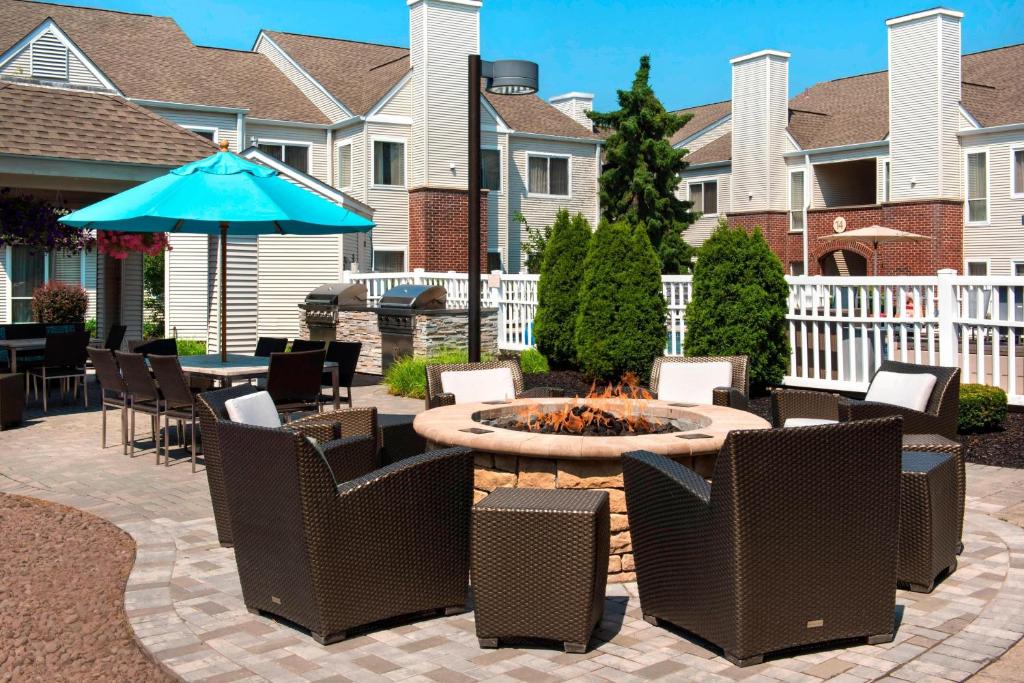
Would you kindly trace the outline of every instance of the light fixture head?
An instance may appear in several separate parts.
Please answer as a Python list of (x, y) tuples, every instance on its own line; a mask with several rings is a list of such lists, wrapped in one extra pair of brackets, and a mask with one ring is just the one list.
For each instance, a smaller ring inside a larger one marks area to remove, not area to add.
[(526, 95), (536, 93), (539, 89), (539, 68), (536, 63), (523, 60), (499, 60), (482, 63), (482, 74), (486, 81), (486, 90), (491, 93), (503, 95)]

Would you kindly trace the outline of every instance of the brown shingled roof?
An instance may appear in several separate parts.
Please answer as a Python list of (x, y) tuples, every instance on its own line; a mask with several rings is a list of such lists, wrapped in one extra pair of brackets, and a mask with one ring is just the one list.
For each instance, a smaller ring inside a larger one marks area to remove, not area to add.
[(134, 98), (249, 109), (252, 117), (320, 123), (328, 123), (326, 117), (264, 56), (256, 53), (194, 46), (172, 18), (17, 0), (0, 0), (0, 54), (9, 49), (50, 17), (126, 96)]
[(115, 95), (0, 82), (0, 153), (6, 154), (169, 167), (176, 167), (214, 153), (217, 147), (207, 140)]
[[(788, 131), (804, 150), (883, 140), (888, 134), (888, 71), (880, 71), (815, 84), (790, 100)], [(1024, 78), (1020, 75), (1024, 61), (1024, 43), (966, 55), (962, 57), (962, 105), (981, 125), (985, 127), (1024, 122)], [(694, 118), (672, 137), (674, 144), (730, 113), (732, 104), (727, 101), (678, 111), (694, 113)], [(729, 160), (731, 152), (721, 138), (686, 158), (692, 163)]]
[(726, 133), (705, 146), (686, 156), (686, 161), (691, 164), (698, 164), (731, 160), (731, 133)]
[[(265, 31), (267, 35), (355, 115), (366, 115), (410, 70), (409, 50), (405, 48), (331, 38)], [(502, 96), (487, 94), (487, 99), (511, 128), (518, 131), (569, 137), (597, 138), (593, 131), (584, 127), (546, 102), (535, 96)]]

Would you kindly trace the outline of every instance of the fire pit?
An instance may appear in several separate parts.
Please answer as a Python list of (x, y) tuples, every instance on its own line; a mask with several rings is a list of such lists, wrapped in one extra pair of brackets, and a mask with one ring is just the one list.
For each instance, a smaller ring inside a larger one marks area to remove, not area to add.
[(635, 450), (646, 450), (670, 457), (710, 478), (716, 457), (727, 433), (735, 429), (762, 429), (771, 426), (757, 415), (721, 406), (702, 405), (696, 406), (653, 400), (640, 392), (636, 396), (604, 394), (583, 398), (516, 399), (498, 403), (459, 404), (429, 410), (416, 416), (413, 428), (434, 447), (463, 446), (475, 450), (475, 498), (479, 500), (498, 487), (600, 489), (607, 490), (610, 496), (612, 533), (609, 564), (610, 581), (634, 581), (634, 566), (620, 460), (621, 454)]

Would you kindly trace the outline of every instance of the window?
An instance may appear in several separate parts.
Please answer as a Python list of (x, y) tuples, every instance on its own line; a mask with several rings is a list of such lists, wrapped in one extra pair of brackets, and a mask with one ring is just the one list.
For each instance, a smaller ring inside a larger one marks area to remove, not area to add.
[(199, 128), (189, 127), (188, 130), (213, 142), (217, 142), (217, 129), (213, 128)]
[(309, 146), (305, 145), (271, 142), (259, 142), (257, 146), (262, 151), (303, 173), (308, 173), (309, 167)]
[(338, 178), (338, 186), (343, 189), (350, 188), (352, 183), (352, 147), (351, 143), (342, 144), (338, 149), (338, 166), (337, 170)]
[(988, 261), (967, 261), (967, 276), (988, 276)]
[(496, 192), (501, 192), (501, 154), (499, 149), (481, 149), (481, 188)]
[(803, 232), (805, 222), (804, 171), (794, 171), (790, 173), (790, 224), (789, 228), (791, 232)]
[(976, 152), (967, 155), (967, 223), (985, 223), (988, 219), (988, 185), (987, 152)]
[(1015, 197), (1024, 197), (1024, 148), (1012, 150), (1012, 195)]
[(541, 156), (528, 155), (528, 192), (533, 195), (570, 196), (569, 157)]
[(488, 272), (502, 270), (501, 252), (488, 252), (487, 269)]
[(883, 202), (889, 202), (891, 197), (891, 161), (886, 159), (883, 163)]
[(689, 198), (693, 205), (692, 210), (703, 215), (712, 216), (717, 215), (718, 191), (717, 181), (702, 181), (704, 182), (689, 183)]
[(31, 250), (27, 247), (19, 246), (9, 247), (10, 260), (11, 300), (11, 322), (16, 323), (29, 322), (33, 321), (32, 310), (33, 291), (48, 280), (46, 276), (48, 264), (48, 255), (44, 252)]
[(374, 250), (373, 269), (374, 272), (403, 272), (405, 264), (405, 255), (403, 251), (392, 251)]
[(375, 140), (373, 144), (374, 170), (374, 186), (405, 186), (405, 146), (404, 142), (380, 140)]
[(794, 261), (790, 263), (790, 268), (789, 266), (790, 275), (795, 276), (801, 276), (805, 275), (805, 265), (803, 261)]
[(1024, 261), (1014, 261), (1012, 264), (1012, 275), (1019, 277), (1024, 277)]

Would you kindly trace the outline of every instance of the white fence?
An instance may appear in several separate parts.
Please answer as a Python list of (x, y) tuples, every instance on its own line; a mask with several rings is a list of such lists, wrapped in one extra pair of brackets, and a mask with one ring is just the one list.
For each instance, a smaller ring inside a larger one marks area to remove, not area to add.
[[(1024, 350), (1020, 347), (1024, 328), (1024, 277), (966, 277), (942, 270), (934, 277), (788, 277), (790, 292), (787, 318), (791, 353), (786, 385), (846, 391), (865, 391), (872, 371), (883, 359), (961, 367), (963, 381), (999, 386), (1007, 392), (1012, 403), (1024, 406)], [(483, 305), (499, 309), (499, 348), (519, 351), (533, 345), (533, 321), (537, 306), (537, 275), (492, 274), (482, 277)], [(381, 274), (345, 273), (346, 280), (366, 283), (371, 303), (375, 303), (388, 288), (400, 284), (417, 283), (442, 285), (447, 288), (450, 307), (465, 307), (468, 302), (467, 274), (414, 272)], [(685, 309), (692, 295), (692, 276), (663, 276), (663, 290), (668, 306), (666, 355), (682, 355), (685, 335)]]

